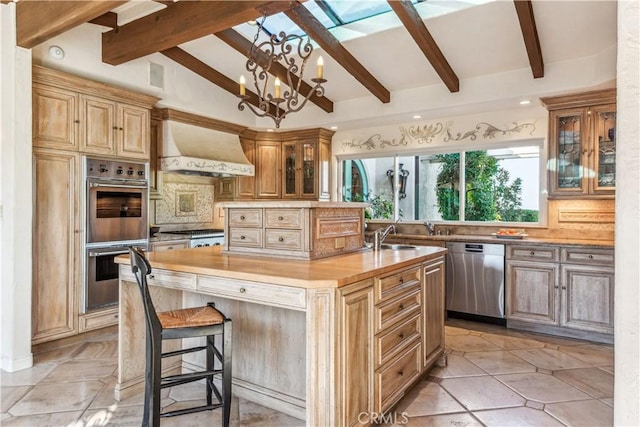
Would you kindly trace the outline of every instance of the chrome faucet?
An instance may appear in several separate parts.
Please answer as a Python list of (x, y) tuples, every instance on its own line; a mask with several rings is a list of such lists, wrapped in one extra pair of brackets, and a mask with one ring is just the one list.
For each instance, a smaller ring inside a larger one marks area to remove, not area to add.
[(433, 236), (435, 233), (435, 227), (433, 223), (429, 222), (425, 222), (424, 224), (427, 228), (428, 232), (429, 235)]
[(380, 250), (382, 242), (386, 239), (388, 235), (392, 233), (396, 234), (395, 224), (390, 224), (384, 229), (378, 229), (374, 231), (373, 238), (374, 238), (373, 243), (373, 250)]

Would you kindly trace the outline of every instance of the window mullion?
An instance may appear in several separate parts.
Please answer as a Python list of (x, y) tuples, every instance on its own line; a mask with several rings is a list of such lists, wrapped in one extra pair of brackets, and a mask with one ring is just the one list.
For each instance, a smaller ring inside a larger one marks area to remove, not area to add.
[(466, 171), (465, 167), (466, 163), (466, 154), (463, 150), (461, 153), (460, 151), (459, 178), (459, 221), (465, 221), (466, 194)]

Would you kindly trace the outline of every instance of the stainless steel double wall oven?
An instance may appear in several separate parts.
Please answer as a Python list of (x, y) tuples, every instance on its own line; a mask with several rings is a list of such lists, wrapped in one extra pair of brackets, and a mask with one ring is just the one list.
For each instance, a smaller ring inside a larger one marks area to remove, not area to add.
[(91, 311), (117, 305), (119, 300), (118, 267), (114, 260), (116, 256), (127, 253), (130, 245), (136, 246), (146, 250), (148, 245), (148, 183), (147, 178), (148, 164), (127, 162), (110, 159), (86, 158), (84, 163), (85, 191), (85, 209), (86, 227), (84, 253), (85, 286), (83, 296), (85, 313)]

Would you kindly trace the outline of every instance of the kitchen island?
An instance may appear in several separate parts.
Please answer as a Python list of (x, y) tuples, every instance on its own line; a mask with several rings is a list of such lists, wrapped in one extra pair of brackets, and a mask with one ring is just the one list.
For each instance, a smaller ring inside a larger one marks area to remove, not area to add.
[[(308, 425), (356, 425), (363, 416), (389, 410), (403, 395), (444, 353), (444, 249), (435, 247), (375, 251), (367, 250), (310, 261), (222, 253), (218, 246), (147, 253), (153, 269), (149, 282), (156, 309), (160, 311), (200, 305), (212, 300), (233, 322), (233, 376), (234, 394), (305, 420)], [(140, 295), (126, 255), (116, 258), (120, 265), (119, 364), (116, 398), (122, 399), (142, 389), (145, 358), (145, 328)], [(167, 364), (166, 369), (190, 369), (204, 362), (191, 355)]]

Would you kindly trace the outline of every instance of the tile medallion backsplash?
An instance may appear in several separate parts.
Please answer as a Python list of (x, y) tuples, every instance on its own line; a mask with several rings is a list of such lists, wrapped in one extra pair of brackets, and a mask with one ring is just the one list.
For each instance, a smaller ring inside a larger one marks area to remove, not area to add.
[(156, 201), (155, 223), (159, 225), (163, 224), (194, 223), (210, 223), (214, 221), (214, 192), (215, 187), (212, 183), (184, 182), (172, 182), (166, 179), (162, 186), (162, 199)]

